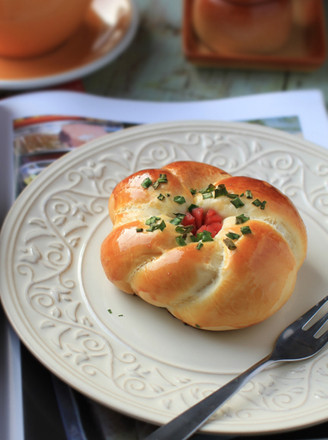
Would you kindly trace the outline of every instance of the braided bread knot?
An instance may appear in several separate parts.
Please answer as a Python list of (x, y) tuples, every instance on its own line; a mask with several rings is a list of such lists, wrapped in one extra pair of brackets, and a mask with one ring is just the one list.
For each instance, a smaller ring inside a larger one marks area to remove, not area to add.
[(210, 330), (222, 330), (242, 328), (261, 322), (281, 308), (293, 292), (298, 271), (306, 257), (307, 239), (305, 226), (296, 208), (288, 198), (267, 182), (248, 177), (230, 175), (221, 169), (200, 162), (183, 161), (172, 163), (160, 169), (150, 169), (137, 172), (121, 181), (114, 189), (109, 200), (109, 214), (114, 227), (101, 245), (101, 260), (105, 273), (109, 280), (126, 293), (135, 293), (148, 303), (165, 308), (177, 318), (194, 327)]

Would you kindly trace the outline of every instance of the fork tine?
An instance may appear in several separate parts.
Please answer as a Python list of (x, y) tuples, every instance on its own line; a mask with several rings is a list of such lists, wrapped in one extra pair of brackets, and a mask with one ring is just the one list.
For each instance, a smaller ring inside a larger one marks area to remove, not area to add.
[(328, 311), (326, 314), (311, 326), (310, 326), (308, 330), (305, 331), (310, 332), (314, 335), (318, 332), (323, 325), (327, 322), (328, 318)]
[(321, 346), (319, 347), (323, 347), (328, 341), (328, 331), (327, 331), (321, 335), (317, 340), (317, 344)]
[(314, 306), (303, 315), (295, 321), (295, 324), (300, 325), (301, 323), (303, 327), (317, 312), (328, 300), (328, 295), (321, 300)]

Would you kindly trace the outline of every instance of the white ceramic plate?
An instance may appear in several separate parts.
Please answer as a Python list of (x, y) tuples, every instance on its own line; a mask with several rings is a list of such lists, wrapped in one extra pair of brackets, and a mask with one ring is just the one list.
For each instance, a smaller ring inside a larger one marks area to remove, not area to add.
[(78, 30), (63, 44), (56, 49), (42, 56), (23, 59), (0, 57), (0, 88), (9, 90), (16, 89), (26, 89), (52, 86), (80, 78), (93, 72), (113, 61), (128, 47), (135, 35), (139, 23), (138, 12), (134, 0), (93, 0), (85, 19)]
[[(269, 353), (276, 337), (283, 328), (327, 294), (328, 276), (326, 255), (328, 224), (328, 152), (297, 137), (273, 130), (246, 124), (203, 122), (193, 121), (140, 126), (105, 136), (64, 156), (43, 172), (18, 198), (6, 219), (1, 236), (1, 293), (5, 311), (21, 339), (40, 361), (63, 380), (92, 398), (112, 408), (140, 419), (157, 424), (164, 423)], [(99, 246), (111, 227), (107, 212), (108, 197), (117, 182), (137, 170), (148, 167), (159, 167), (175, 160), (197, 160), (216, 165), (235, 175), (252, 175), (266, 180), (277, 186), (294, 201), (305, 221), (309, 236), (309, 249), (306, 261), (300, 271), (295, 291), (289, 302), (276, 314), (265, 322), (244, 330), (228, 332), (207, 332), (185, 326), (164, 310), (148, 305), (138, 298), (120, 292), (110, 284), (103, 273), (99, 259)], [(215, 433), (265, 433), (303, 427), (326, 420), (328, 416), (328, 352), (324, 351), (312, 360), (274, 367), (262, 372), (225, 405), (203, 430)]]

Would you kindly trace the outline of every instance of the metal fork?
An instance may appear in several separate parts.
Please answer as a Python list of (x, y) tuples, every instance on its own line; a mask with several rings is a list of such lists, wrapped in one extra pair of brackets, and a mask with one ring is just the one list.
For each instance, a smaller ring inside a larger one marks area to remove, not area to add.
[(314, 319), (318, 312), (328, 301), (328, 295), (317, 304), (285, 329), (279, 336), (271, 353), (241, 374), (216, 391), (211, 394), (175, 418), (167, 424), (159, 428), (144, 440), (166, 440), (170, 439), (179, 440), (183, 440), (187, 439), (200, 428), (219, 407), (257, 373), (265, 367), (275, 362), (292, 361), (296, 361), (306, 359), (311, 357), (318, 353), (325, 345), (328, 341), (328, 330), (323, 332), (322, 328), (328, 320), (328, 313), (319, 319)]

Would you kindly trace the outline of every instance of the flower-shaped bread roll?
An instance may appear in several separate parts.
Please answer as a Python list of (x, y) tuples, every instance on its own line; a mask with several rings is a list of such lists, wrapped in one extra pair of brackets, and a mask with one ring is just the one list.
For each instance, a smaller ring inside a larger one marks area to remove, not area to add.
[(211, 330), (222, 330), (242, 328), (261, 322), (277, 311), (288, 299), (293, 291), (298, 270), (305, 259), (307, 244), (306, 230), (298, 211), (289, 199), (269, 183), (248, 177), (232, 176), (214, 166), (196, 162), (182, 161), (172, 163), (160, 169), (142, 170), (122, 180), (114, 189), (109, 200), (109, 213), (114, 227), (102, 244), (101, 251), (101, 261), (108, 279), (124, 292), (137, 295), (147, 302), (159, 307), (164, 307), (177, 318), (194, 327)]

